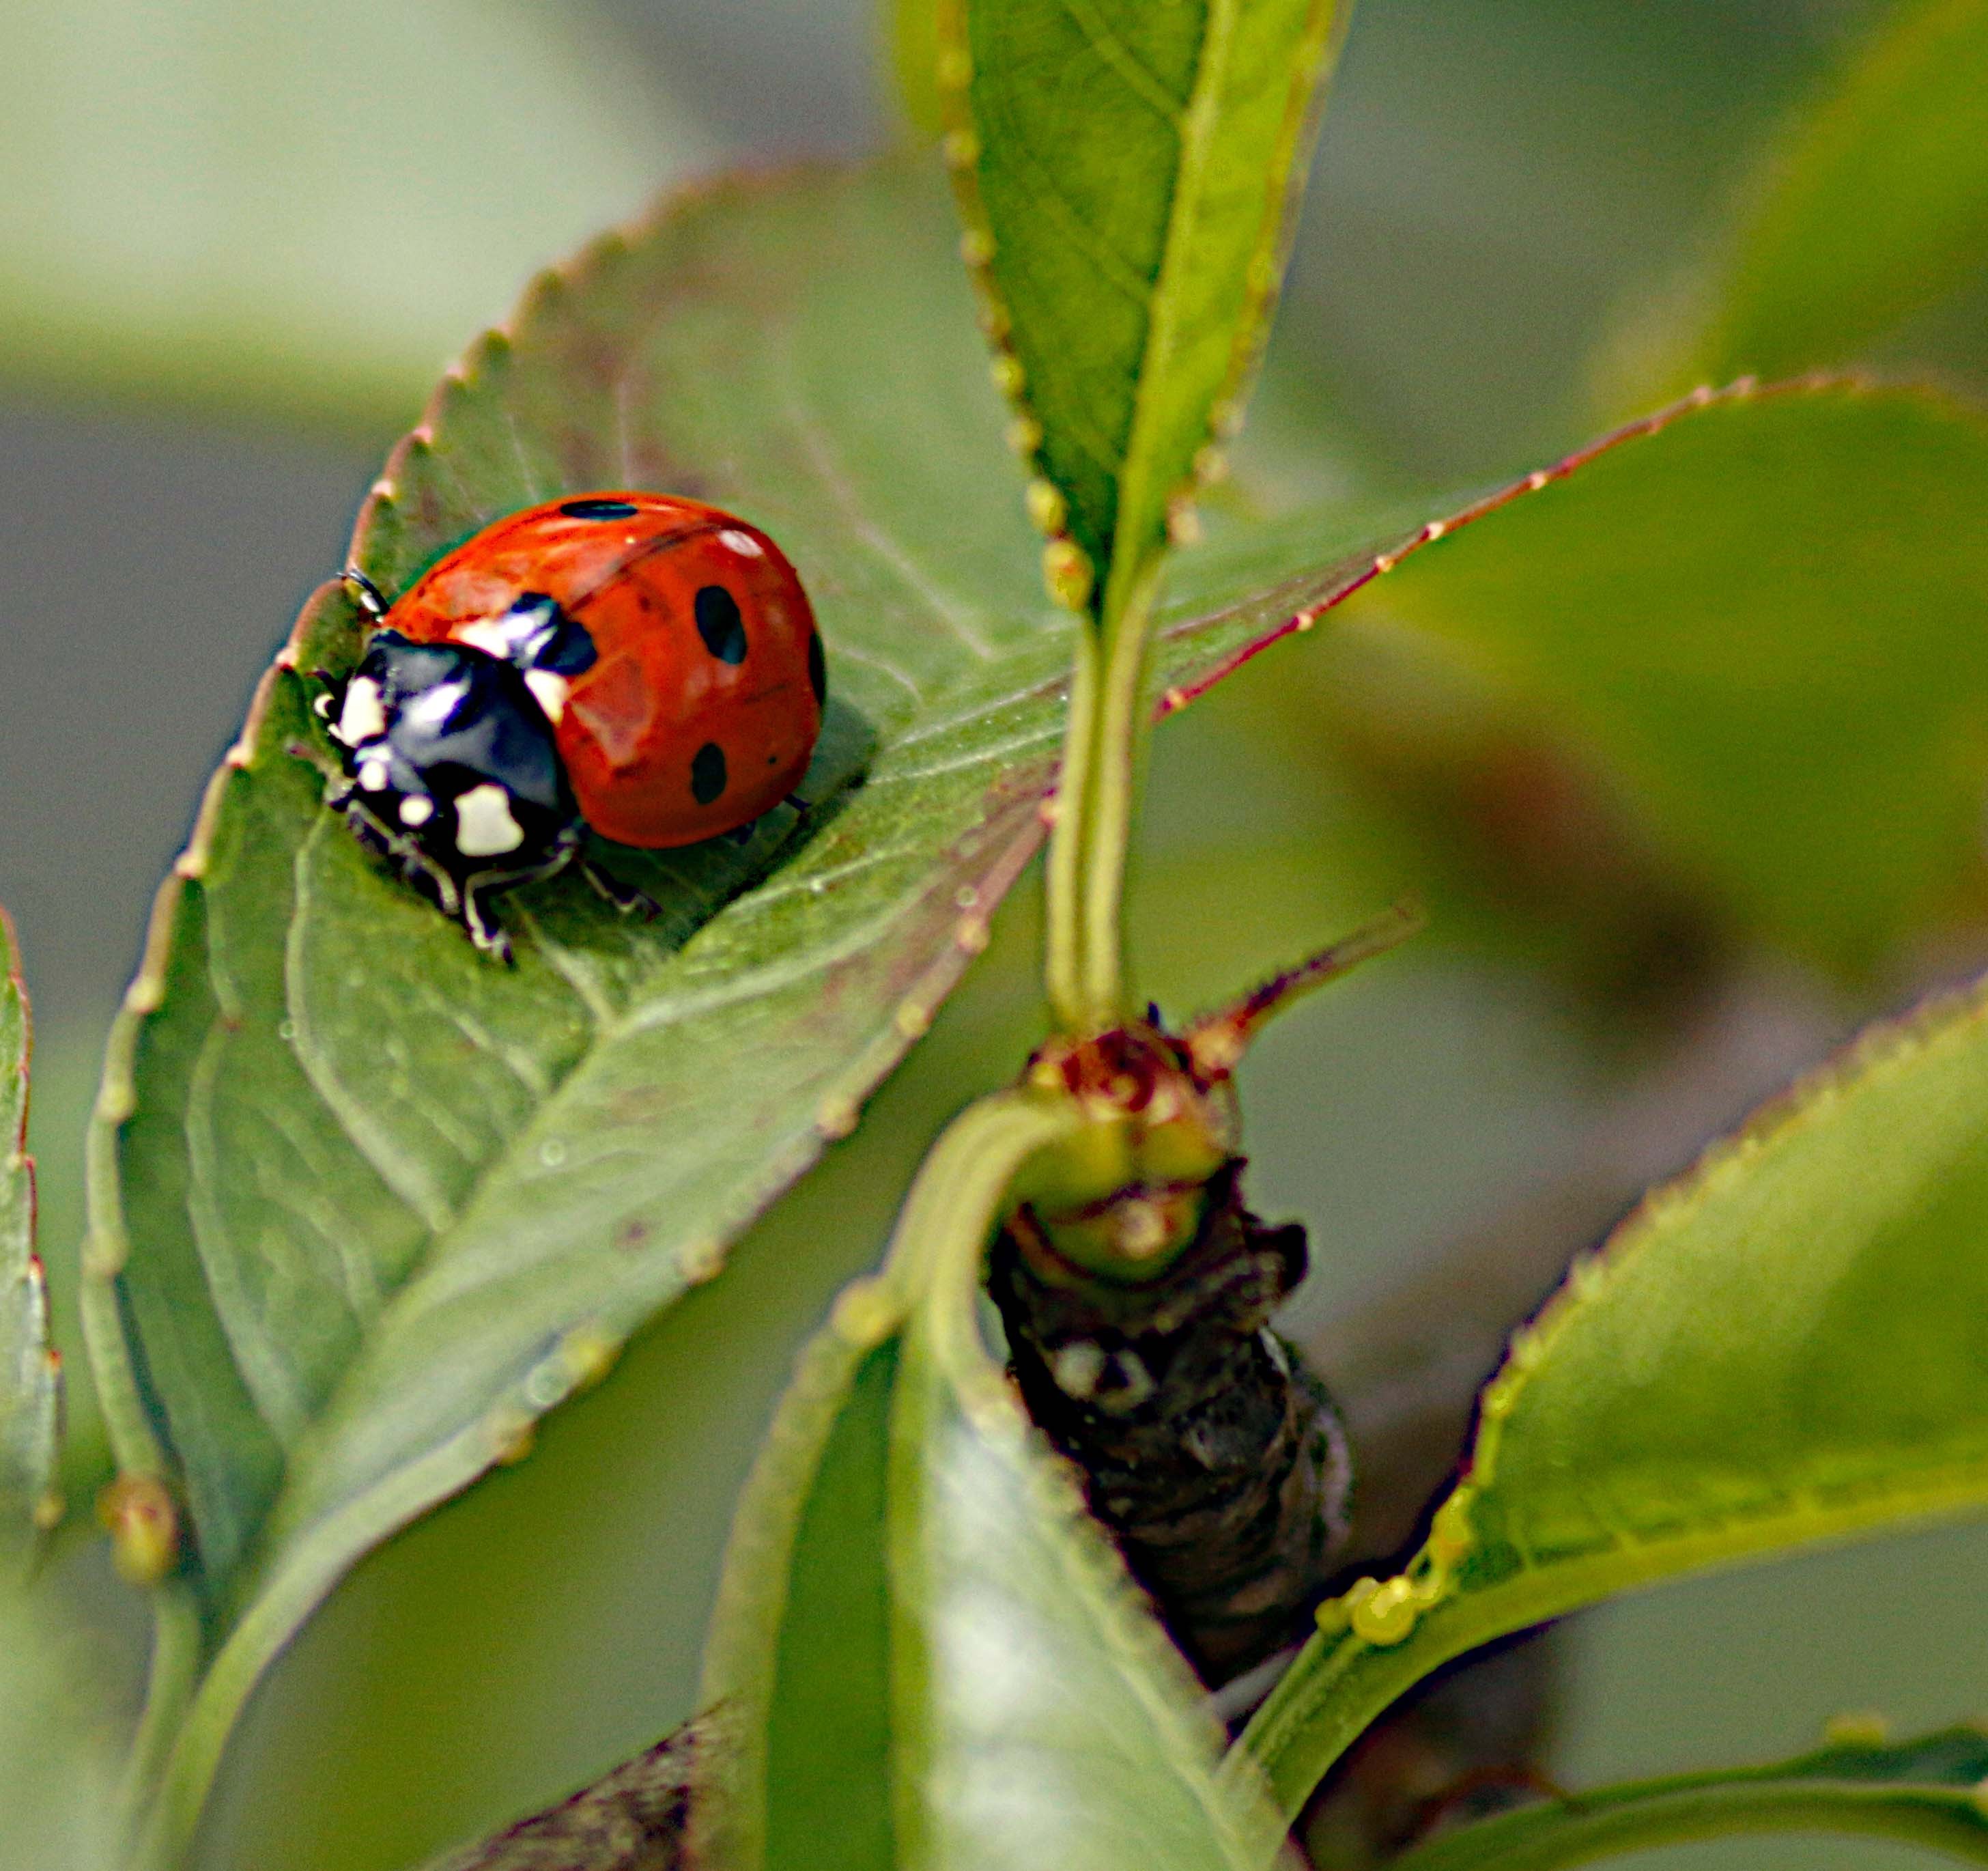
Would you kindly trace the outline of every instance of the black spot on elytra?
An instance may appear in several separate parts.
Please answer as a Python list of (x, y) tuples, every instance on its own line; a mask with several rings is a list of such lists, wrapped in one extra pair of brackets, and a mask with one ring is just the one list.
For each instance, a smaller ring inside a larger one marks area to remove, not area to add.
[(710, 805), (724, 793), (728, 782), (727, 765), (722, 749), (715, 743), (705, 743), (694, 756), (691, 769), (692, 795), (698, 805)]
[(825, 703), (827, 685), (824, 648), (819, 631), (811, 633), (808, 651), (808, 672), (810, 685), (819, 708)]
[(722, 662), (735, 666), (745, 661), (748, 648), (746, 634), (739, 607), (732, 594), (722, 586), (711, 584), (699, 588), (694, 600), (694, 613), (698, 632), (709, 654)]
[(607, 499), (583, 498), (563, 503), (558, 510), (564, 516), (584, 520), (601, 520), (620, 519), (634, 516), (638, 509), (629, 502)]

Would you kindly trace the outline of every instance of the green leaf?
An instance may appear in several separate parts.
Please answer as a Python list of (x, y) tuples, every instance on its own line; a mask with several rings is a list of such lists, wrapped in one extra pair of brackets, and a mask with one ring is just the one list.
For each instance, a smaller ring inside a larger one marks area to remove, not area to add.
[(1614, 374), (1642, 395), (1751, 371), (1772, 377), (1848, 361), (1904, 319), (1988, 268), (1988, 5), (1981, 0), (1913, 0), (1896, 8), (1823, 94), (1791, 119), (1768, 151), (1717, 259), (1683, 286), (1686, 304), (1660, 298), (1662, 330), (1640, 319), (1625, 328)]
[(406, 421), (443, 359), (536, 268), (709, 156), (713, 140), (575, 15), (503, 0), (300, 0), (274, 8), (245, 0), (191, 0), (161, 8), (139, 0), (80, 0), (59, 8), (10, 8), (0, 40), (12, 93), (0, 139), (0, 357), (13, 381), (275, 411), (380, 435)]
[(886, 1274), (846, 1290), (829, 1328), (807, 1351), (741, 1504), (710, 1653), (706, 1704), (730, 1725), (731, 1773), (708, 1812), (731, 1865), (882, 1871), (900, 1863), (952, 1868), (1077, 1866), (1101, 1871), (1252, 1871), (1275, 1859), (1282, 1826), (1246, 1777), (1217, 1785), (1219, 1738), (1182, 1662), (1085, 1508), (1072, 1474), (1040, 1440), (978, 1341), (975, 1302), (984, 1243), (1015, 1168), (1068, 1125), (1067, 1108), (1013, 1093), (974, 1108), (948, 1132), (915, 1186)]
[(952, 127), (946, 143), (968, 230), (963, 248), (979, 278), (999, 352), (996, 375), (1016, 399), (1018, 435), (1042, 484), (1031, 499), (1046, 531), (1069, 542), (1045, 560), (1054, 584), (1109, 621), (1131, 606), (1166, 546), (1171, 503), (1192, 483), (1203, 447), (1232, 428), (1280, 275), (1291, 208), (1303, 176), (1320, 86), (1347, 9), (1330, 0), (1191, 0), (1158, 8), (1138, 0), (948, 0), (940, 9), (940, 79)]
[[(615, 860), (664, 907), (652, 924), (623, 922), (570, 878), (512, 899), (516, 969), (485, 965), (444, 922), (367, 861), (323, 806), (307, 672), (351, 659), (357, 620), (336, 587), (311, 601), (159, 902), (146, 961), (114, 1033), (93, 1135), (86, 1307), (107, 1425), (121, 1468), (167, 1481), (186, 1517), (183, 1558), (161, 1598), (175, 1664), (160, 1680), (199, 1685), (186, 1723), (161, 1713), (148, 1733), (180, 1733), (161, 1825), (188, 1828), (236, 1711), (265, 1663), (359, 1554), (525, 1445), (533, 1420), (600, 1371), (629, 1332), (721, 1266), (725, 1244), (840, 1134), (986, 939), (986, 918), (1036, 848), (1062, 725), (1070, 630), (1038, 591), (941, 195), (913, 171), (891, 169), (721, 184), (539, 284), (511, 330), (479, 343), (394, 460), (360, 523), (357, 557), (388, 593), (482, 521), (556, 492), (636, 483), (711, 497), (766, 526), (800, 567), (828, 641), (831, 703), (804, 826), (779, 814), (750, 843)], [(1170, 615), (1160, 636), (1161, 678), (1192, 685), (1306, 604), (1320, 609), (1370, 570), (1371, 553), (1213, 613)]]
[(1452, 1656), (1634, 1586), (1820, 1540), (1988, 1507), (1988, 987), (1979, 988), (1873, 1031), (1842, 1058), (1763, 1112), (1685, 1177), (1653, 1193), (1599, 1252), (1581, 1257), (1485, 1392), (1466, 1479), (1435, 1516), (1428, 1544), (1399, 1578), (1360, 1585), (1320, 1612), (1320, 1629), (1250, 1727), (1246, 1741), (1292, 1811), (1330, 1763), (1394, 1697)]
[(1988, 1777), (1988, 1738), (1980, 1729), (1962, 1726), (1900, 1744), (1842, 1742), (1777, 1765), (1693, 1774), (1595, 1789), (1496, 1816), (1445, 1835), (1394, 1860), (1396, 1871), (1548, 1871), (1652, 1846), (1739, 1834), (1783, 1831), (1834, 1832), (1887, 1838), (1977, 1862), (1988, 1859), (1988, 1814), (1981, 1790)]
[(35, 1187), (33, 1162), (25, 1152), (31, 1026), (13, 927), (0, 911), (0, 1569), (32, 1551), (39, 1530), (60, 1502), (52, 1489), (59, 1432), (62, 1371), (50, 1342), (48, 1297), (42, 1264), (35, 1251)]
[[(1864, 971), (1905, 934), (1980, 891), (1980, 809), (1988, 771), (1988, 425), (1974, 411), (1923, 394), (1829, 384), (1685, 401), (1542, 472), (1539, 492), (1409, 558), (1348, 613), (1348, 624), (1406, 625), (1427, 634), (1591, 769), (1611, 776), (1677, 871), (1733, 919), (1840, 972)], [(1187, 598), (1204, 601), (1212, 583), (1271, 576), (1301, 551), (1307, 528), (1288, 521), (1252, 541), (1244, 561), (1183, 568)]]

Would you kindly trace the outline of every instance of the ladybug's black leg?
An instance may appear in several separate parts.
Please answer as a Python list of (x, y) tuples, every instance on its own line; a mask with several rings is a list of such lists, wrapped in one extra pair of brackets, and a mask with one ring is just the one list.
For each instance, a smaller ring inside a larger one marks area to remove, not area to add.
[(627, 883), (585, 856), (579, 861), (582, 875), (597, 893), (624, 915), (639, 914), (647, 921), (661, 914), (661, 905), (647, 894)]
[(460, 920), (478, 950), (501, 963), (508, 964), (513, 959), (511, 942), (505, 931), (495, 920), (478, 890), (472, 886), (463, 890)]
[(348, 565), (341, 575), (341, 582), (350, 590), (356, 603), (369, 624), (377, 625), (385, 618), (389, 607), (386, 600), (374, 582), (355, 565)]
[(580, 837), (571, 827), (561, 829), (544, 858), (531, 864), (478, 871), (462, 880), (462, 909), (457, 916), (479, 950), (507, 964), (512, 958), (510, 942), (496, 919), (489, 899), (501, 892), (548, 878), (565, 868), (579, 853)]

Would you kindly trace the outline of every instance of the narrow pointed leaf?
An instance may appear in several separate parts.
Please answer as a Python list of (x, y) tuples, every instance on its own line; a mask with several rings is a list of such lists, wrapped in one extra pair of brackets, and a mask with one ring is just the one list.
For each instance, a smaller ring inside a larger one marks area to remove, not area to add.
[(1660, 299), (1668, 328), (1645, 333), (1638, 318), (1626, 323), (1616, 362), (1619, 387), (1637, 396), (1751, 371), (1770, 377), (1849, 362), (1908, 316), (1988, 269), (1988, 5), (1981, 0), (1905, 0), (1856, 51), (1827, 90), (1792, 117), (1765, 155), (1741, 215), (1714, 260), (1689, 283), (1684, 305)]
[(1699, 1773), (1590, 1790), (1489, 1819), (1445, 1835), (1395, 1860), (1398, 1871), (1549, 1871), (1659, 1845), (1746, 1833), (1790, 1831), (1831, 1832), (1889, 1839), (1966, 1860), (1988, 1861), (1988, 1815), (1980, 1791), (1988, 1776), (1988, 1734), (1963, 1726), (1898, 1744), (1840, 1743), (1777, 1765)]
[(969, 231), (965, 239), (1002, 350), (997, 370), (1016, 398), (1022, 439), (1043, 486), (1031, 497), (1049, 531), (1067, 536), (1088, 569), (1094, 603), (1117, 610), (1164, 550), (1170, 501), (1192, 482), (1197, 454), (1232, 421), (1280, 276), (1290, 211), (1303, 177), (1320, 85), (1345, 6), (1332, 0), (1190, 0), (1159, 8), (1138, 0), (946, 0), (940, 11), (940, 75), (952, 127), (947, 144)]
[(8, 1566), (32, 1549), (38, 1528), (50, 1508), (59, 1424), (61, 1369), (50, 1342), (47, 1294), (42, 1265), (35, 1251), (34, 1165), (25, 1152), (31, 1040), (29, 1014), (12, 925), (0, 911), (0, 1584)]
[(1463, 1650), (1633, 1586), (1827, 1539), (1988, 1506), (1988, 989), (1979, 988), (1879, 1029), (1644, 1203), (1598, 1253), (1581, 1259), (1486, 1389), (1466, 1474), (1407, 1574), (1327, 1607), (1314, 1639), (1250, 1727), (1247, 1741), (1290, 1809), (1381, 1707), (1422, 1676)]

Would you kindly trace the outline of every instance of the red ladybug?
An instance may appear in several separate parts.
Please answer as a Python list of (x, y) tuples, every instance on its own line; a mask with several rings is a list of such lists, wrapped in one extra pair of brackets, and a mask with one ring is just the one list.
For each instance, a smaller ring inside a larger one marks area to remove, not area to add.
[[(614, 491), (549, 502), (500, 519), (441, 559), (390, 606), (359, 572), (346, 574), (375, 628), (357, 670), (318, 699), (347, 776), (333, 800), (367, 848), (388, 856), (486, 952), (509, 953), (485, 900), (494, 892), (556, 871), (581, 854), (584, 827), (617, 843), (653, 849), (685, 845), (739, 830), (789, 797), (806, 770), (819, 731), (827, 684), (823, 651), (809, 604), (791, 565), (764, 533), (720, 509), (669, 496)], [(589, 879), (624, 908), (644, 900), (587, 864)]]

